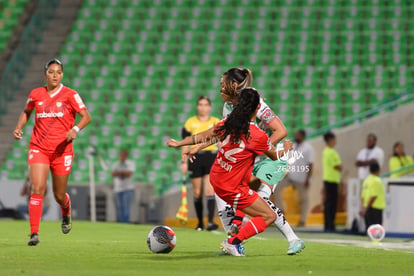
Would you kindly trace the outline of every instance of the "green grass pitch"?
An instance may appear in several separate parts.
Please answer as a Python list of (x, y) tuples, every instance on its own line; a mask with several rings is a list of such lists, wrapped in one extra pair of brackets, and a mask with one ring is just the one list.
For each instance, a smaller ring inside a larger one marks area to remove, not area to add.
[[(72, 232), (67, 235), (61, 234), (59, 222), (42, 222), (40, 230), (40, 245), (33, 247), (26, 246), (28, 238), (29, 222), (7, 221), (2, 220), (0, 224), (0, 275), (166, 275), (364, 275), (412, 275), (414, 269), (413, 252), (335, 245), (308, 241), (314, 238), (326, 238), (326, 236), (311, 234), (303, 235), (307, 247), (301, 254), (294, 256), (286, 256), (287, 242), (271, 228), (257, 239), (251, 239), (246, 244), (246, 257), (218, 256), (219, 244), (224, 238), (224, 233), (197, 232), (191, 229), (174, 228), (177, 238), (177, 247), (169, 254), (161, 255), (151, 253), (146, 244), (147, 233), (154, 226), (144, 225), (126, 225), (110, 223), (94, 223), (74, 221)], [(344, 237), (337, 235), (329, 235), (332, 239)]]

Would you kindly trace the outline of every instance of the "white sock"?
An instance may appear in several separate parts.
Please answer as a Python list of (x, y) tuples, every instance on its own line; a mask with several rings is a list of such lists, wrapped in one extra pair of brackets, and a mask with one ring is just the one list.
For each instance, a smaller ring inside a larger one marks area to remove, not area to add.
[(225, 233), (228, 233), (233, 220), (235, 215), (235, 212), (233, 208), (226, 202), (222, 199), (216, 195), (215, 195), (218, 212), (218, 215), (222, 223)]
[(260, 197), (264, 199), (266, 203), (270, 206), (272, 210), (274, 210), (277, 215), (277, 217), (274, 223), (275, 227), (283, 234), (288, 241), (289, 243), (295, 240), (299, 239), (289, 224), (286, 220), (281, 210), (274, 205), (272, 201), (271, 202), (269, 198), (272, 193), (270, 187), (267, 185), (262, 183), (258, 190), (258, 193)]

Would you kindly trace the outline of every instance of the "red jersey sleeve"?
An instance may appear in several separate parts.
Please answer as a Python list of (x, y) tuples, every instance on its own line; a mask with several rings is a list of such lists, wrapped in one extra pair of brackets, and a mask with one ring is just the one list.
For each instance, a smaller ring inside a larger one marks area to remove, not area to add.
[(26, 102), (26, 109), (30, 110), (31, 112), (34, 109), (35, 105), (34, 98), (33, 100), (34, 94), (33, 96), (34, 92), (32, 90), (31, 93), (30, 93)]
[(260, 155), (272, 149), (273, 146), (272, 145), (266, 133), (262, 131), (255, 141), (254, 146), (252, 147), (255, 154)]
[[(219, 127), (223, 126), (224, 124), (225, 119), (221, 120), (214, 125), (214, 129), (215, 133), (217, 131)], [(219, 137), (220, 135), (221, 137), (222, 132), (223, 131), (217, 133)]]
[(71, 105), (74, 110), (78, 113), (83, 110), (86, 110), (86, 107), (82, 99), (78, 93), (74, 91), (72, 95), (69, 98), (70, 105)]

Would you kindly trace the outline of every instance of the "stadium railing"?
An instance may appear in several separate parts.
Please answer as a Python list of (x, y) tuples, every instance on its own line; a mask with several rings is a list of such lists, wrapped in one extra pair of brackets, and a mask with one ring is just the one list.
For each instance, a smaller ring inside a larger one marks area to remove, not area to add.
[(388, 177), (393, 174), (405, 171), (409, 169), (414, 169), (414, 164), (411, 164), (400, 168), (396, 170), (391, 171), (381, 174), (380, 177), (383, 178)]
[(344, 127), (350, 125), (354, 123), (358, 123), (366, 119), (374, 116), (382, 112), (392, 111), (400, 105), (403, 104), (414, 101), (414, 86), (411, 86), (400, 93), (396, 95), (390, 100), (385, 100), (380, 103), (376, 106), (366, 111), (356, 114), (344, 119), (338, 121), (333, 124), (323, 127), (314, 131), (309, 134), (309, 138), (313, 138), (322, 135), (328, 131), (338, 128)]
[(19, 89), (21, 81), (25, 74), (25, 68), (30, 64), (32, 55), (37, 51), (37, 45), (41, 38), (42, 34), (40, 30), (44, 29), (50, 19), (53, 15), (61, 0), (39, 0), (37, 8), (30, 20), (22, 35), (19, 46), (17, 47), (5, 68), (1, 77), (0, 90), (0, 115), (7, 112), (7, 102), (13, 100), (15, 92)]

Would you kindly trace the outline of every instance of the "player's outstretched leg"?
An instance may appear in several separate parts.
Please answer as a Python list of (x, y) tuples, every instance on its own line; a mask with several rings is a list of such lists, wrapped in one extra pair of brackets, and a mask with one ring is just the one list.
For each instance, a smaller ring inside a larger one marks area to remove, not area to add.
[(269, 197), (272, 193), (270, 187), (266, 184), (262, 183), (259, 189), (258, 188), (258, 193), (277, 215), (277, 218), (274, 223), (275, 227), (283, 234), (288, 241), (289, 245), (287, 253), (289, 255), (294, 255), (301, 252), (305, 247), (304, 243), (295, 233), (285, 218), (282, 211), (273, 204)]
[(246, 207), (241, 210), (252, 217), (245, 225), (241, 227), (240, 231), (236, 234), (224, 241), (221, 245), (223, 251), (232, 255), (237, 256), (244, 256), (244, 248), (242, 244), (244, 240), (245, 240), (264, 231), (268, 225), (274, 222), (276, 218), (276, 214), (271, 211), (267, 205), (261, 198), (257, 197), (253, 203), (247, 207)]

